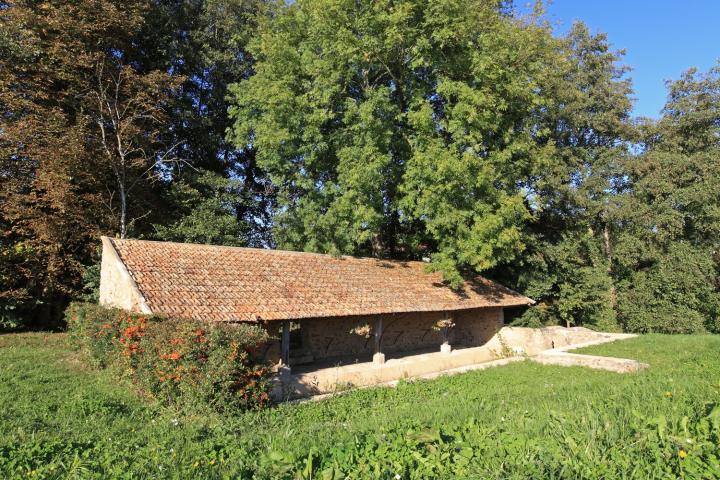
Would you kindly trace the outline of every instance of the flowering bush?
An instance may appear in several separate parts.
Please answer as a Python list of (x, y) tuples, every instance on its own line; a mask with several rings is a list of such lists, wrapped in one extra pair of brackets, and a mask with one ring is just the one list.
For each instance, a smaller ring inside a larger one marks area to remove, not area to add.
[(166, 322), (158, 323), (148, 330), (144, 343), (146, 351), (139, 355), (135, 371), (140, 387), (171, 403), (179, 398), (210, 405), (217, 410), (234, 409), (247, 409), (269, 405), (272, 373), (269, 364), (258, 359), (254, 354), (260, 344), (267, 340), (267, 334), (259, 327), (243, 325), (204, 324), (200, 322)]
[(439, 331), (445, 329), (449, 329), (455, 327), (455, 324), (452, 319), (448, 318), (446, 319), (441, 319), (434, 323), (433, 328), (434, 330)]
[(149, 316), (132, 314), (119, 310), (103, 308), (95, 305), (80, 303), (73, 303), (68, 308), (65, 313), (69, 334), (75, 345), (81, 346), (94, 366), (103, 368), (108, 366), (112, 363), (120, 363), (119, 356), (125, 357), (124, 363), (129, 363), (131, 355), (139, 350), (139, 341), (145, 330)]
[(372, 336), (372, 329), (369, 324), (365, 324), (363, 325), (359, 325), (350, 330), (349, 333), (352, 334), (360, 336), (360, 337), (369, 338)]
[(268, 340), (268, 334), (257, 325), (230, 325), (192, 321), (180, 321), (145, 315), (134, 314), (89, 304), (72, 304), (66, 312), (70, 335), (76, 345), (86, 352), (95, 365), (101, 367), (115, 367), (124, 375), (128, 376), (143, 392), (168, 404), (206, 404), (217, 410), (257, 408), (269, 404), (272, 372), (269, 364), (256, 355), (260, 345)]

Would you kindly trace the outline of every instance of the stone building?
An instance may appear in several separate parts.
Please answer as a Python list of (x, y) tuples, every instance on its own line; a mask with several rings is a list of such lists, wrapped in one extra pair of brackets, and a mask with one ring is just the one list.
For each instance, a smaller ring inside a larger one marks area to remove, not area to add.
[(530, 305), (532, 300), (482, 277), (466, 281), (461, 289), (453, 290), (444, 284), (440, 273), (428, 273), (426, 263), (397, 261), (272, 250), (103, 238), (100, 301), (104, 305), (139, 312), (216, 322), (257, 322), (276, 333), (278, 340), (267, 346), (266, 356), (287, 370), (306, 371), (313, 368), (373, 362), (377, 367), (389, 359), (433, 352), (449, 353), (456, 350), (482, 346), (503, 326), (503, 308)]

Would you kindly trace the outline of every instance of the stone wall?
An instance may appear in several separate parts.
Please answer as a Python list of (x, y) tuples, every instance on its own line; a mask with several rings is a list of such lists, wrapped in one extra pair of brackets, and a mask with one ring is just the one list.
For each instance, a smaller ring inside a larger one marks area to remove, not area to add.
[(450, 341), (451, 345), (470, 347), (480, 346), (486, 344), (497, 332), (504, 324), (502, 308), (487, 308), (483, 309), (468, 310), (457, 312), (453, 317), (456, 325), (451, 334)]
[[(371, 326), (374, 332), (378, 316), (372, 315), (302, 320), (300, 324), (300, 332), (294, 334), (301, 336), (301, 348), (291, 349), (291, 364), (309, 363), (320, 360), (330, 361), (334, 359), (346, 363), (356, 361), (369, 361), (375, 349), (375, 341), (374, 337), (366, 338), (350, 333), (351, 328), (366, 324)], [(415, 312), (383, 315), (383, 333), (381, 341), (381, 351), (387, 355), (405, 352), (438, 351), (443, 340), (441, 332), (434, 330), (433, 326), (437, 321), (446, 318), (445, 312)], [(502, 308), (481, 308), (450, 313), (456, 325), (450, 332), (449, 341), (451, 345), (458, 347), (482, 346), (503, 326)], [(267, 357), (274, 360), (279, 354), (279, 345), (269, 345)]]
[(99, 303), (104, 306), (124, 309), (132, 312), (143, 313), (151, 313), (142, 295), (118, 255), (110, 240), (106, 237), (102, 237), (102, 254), (99, 293)]

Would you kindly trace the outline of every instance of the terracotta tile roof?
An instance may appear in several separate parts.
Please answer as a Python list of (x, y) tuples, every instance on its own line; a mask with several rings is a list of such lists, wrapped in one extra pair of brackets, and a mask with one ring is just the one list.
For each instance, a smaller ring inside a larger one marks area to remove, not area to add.
[(178, 317), (220, 321), (276, 320), (421, 311), (443, 311), (492, 306), (514, 306), (531, 304), (532, 300), (482, 277), (466, 283), (460, 295), (442, 284), (442, 274), (425, 272), (426, 263), (393, 261), (365, 258), (343, 257), (299, 252), (148, 241), (110, 239), (153, 313)]

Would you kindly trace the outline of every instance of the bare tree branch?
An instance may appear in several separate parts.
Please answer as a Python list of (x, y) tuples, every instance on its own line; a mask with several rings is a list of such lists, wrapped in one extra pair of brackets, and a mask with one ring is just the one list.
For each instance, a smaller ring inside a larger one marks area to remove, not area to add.
[(162, 164), (184, 164), (193, 167), (175, 155), (180, 142), (166, 149), (160, 144), (161, 128), (165, 123), (165, 113), (162, 107), (168, 87), (172, 87), (170, 75), (139, 75), (126, 65), (104, 61), (99, 63), (96, 70), (97, 89), (89, 93), (97, 109), (93, 114), (99, 133), (99, 141), (107, 159), (107, 164), (116, 184), (119, 203), (117, 210), (113, 205), (115, 193), (108, 188), (109, 199), (105, 204), (113, 215), (117, 215), (121, 237), (126, 236), (128, 227), (138, 220), (147, 217), (148, 212), (127, 221), (130, 196), (140, 182), (157, 178), (154, 174)]

